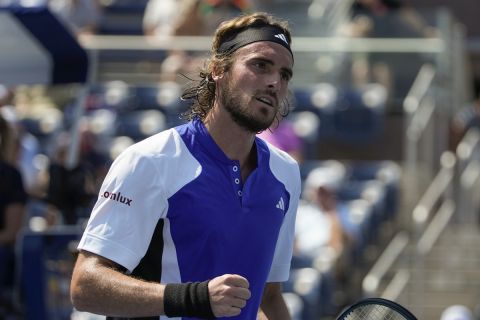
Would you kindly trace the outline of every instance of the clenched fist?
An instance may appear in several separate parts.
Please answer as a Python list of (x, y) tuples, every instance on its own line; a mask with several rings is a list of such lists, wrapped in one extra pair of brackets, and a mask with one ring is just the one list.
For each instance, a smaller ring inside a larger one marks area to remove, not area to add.
[(216, 317), (230, 317), (239, 315), (241, 313), (241, 309), (246, 306), (247, 300), (252, 296), (249, 289), (249, 283), (247, 279), (239, 275), (231, 274), (225, 274), (209, 281), (208, 286), (211, 309)]

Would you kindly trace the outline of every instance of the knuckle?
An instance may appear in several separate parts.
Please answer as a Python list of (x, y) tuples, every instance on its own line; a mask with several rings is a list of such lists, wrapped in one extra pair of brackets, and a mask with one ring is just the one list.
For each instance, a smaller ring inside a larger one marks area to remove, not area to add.
[(246, 306), (246, 302), (247, 301), (243, 300), (240, 299), (238, 304), (239, 308), (243, 308)]
[(229, 312), (228, 316), (232, 317), (233, 316), (237, 316), (241, 313), (241, 309), (237, 308), (231, 308), (229, 311)]

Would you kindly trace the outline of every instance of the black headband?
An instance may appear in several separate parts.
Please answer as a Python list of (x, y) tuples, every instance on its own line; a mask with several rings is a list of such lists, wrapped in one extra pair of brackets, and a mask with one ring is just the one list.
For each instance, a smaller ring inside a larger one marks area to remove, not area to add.
[(226, 40), (220, 45), (218, 49), (218, 53), (231, 53), (244, 46), (255, 42), (264, 41), (268, 41), (277, 43), (285, 47), (291, 54), (293, 59), (293, 54), (290, 47), (287, 37), (282, 29), (278, 27), (274, 26), (264, 26), (262, 27), (250, 27), (245, 30), (235, 34)]

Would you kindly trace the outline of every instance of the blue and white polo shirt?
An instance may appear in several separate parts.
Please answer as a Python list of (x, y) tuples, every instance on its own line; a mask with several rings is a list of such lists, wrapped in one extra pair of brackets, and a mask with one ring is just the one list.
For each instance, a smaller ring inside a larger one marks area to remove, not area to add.
[(301, 185), (298, 164), (288, 155), (256, 137), (257, 167), (243, 184), (241, 178), (239, 161), (229, 160), (211, 137), (202, 122), (195, 120), (181, 126), (167, 130), (144, 140), (128, 148), (113, 163), (103, 183), (98, 199), (79, 245), (79, 249), (87, 250), (118, 263), (140, 278), (163, 283), (176, 283), (207, 280), (225, 274), (238, 274), (248, 279), (252, 296), (238, 317), (228, 319), (255, 319), (259, 306), (265, 282), (280, 282), (288, 280), (294, 236), (294, 225)]

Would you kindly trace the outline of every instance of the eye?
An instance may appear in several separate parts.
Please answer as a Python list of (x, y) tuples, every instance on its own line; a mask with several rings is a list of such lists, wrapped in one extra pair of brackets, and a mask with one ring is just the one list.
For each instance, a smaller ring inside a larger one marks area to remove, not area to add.
[(291, 77), (290, 73), (286, 72), (281, 72), (282, 81), (283, 80), (287, 82), (289, 82), (291, 78)]
[(255, 61), (253, 65), (259, 69), (264, 70), (265, 70), (267, 66), (266, 62), (262, 61)]

